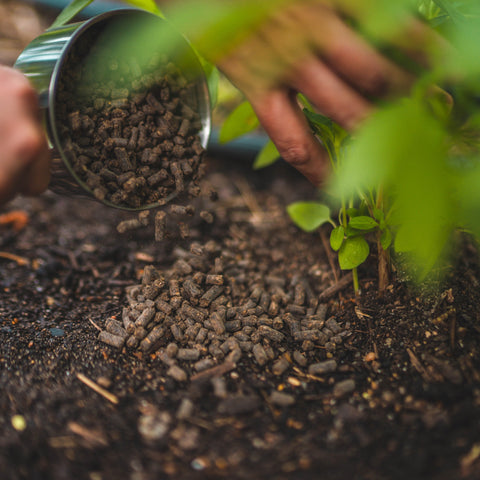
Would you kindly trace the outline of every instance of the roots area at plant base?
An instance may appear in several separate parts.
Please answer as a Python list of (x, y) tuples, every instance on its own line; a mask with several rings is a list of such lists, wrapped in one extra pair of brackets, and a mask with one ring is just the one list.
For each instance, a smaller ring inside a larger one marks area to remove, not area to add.
[(143, 479), (173, 478), (376, 479), (479, 479), (478, 433), (480, 416), (480, 351), (478, 315), (478, 267), (472, 247), (467, 245), (441, 291), (425, 300), (409, 292), (404, 284), (394, 283), (381, 300), (377, 298), (373, 263), (359, 272), (364, 294), (355, 300), (350, 282), (332, 290), (335, 278), (319, 235), (302, 233), (286, 218), (285, 205), (316, 196), (313, 187), (282, 163), (262, 172), (252, 172), (249, 165), (209, 159), (201, 196), (188, 205), (163, 208), (160, 236), (155, 211), (132, 229), (116, 228), (136, 215), (91, 203), (48, 194), (33, 200), (16, 200), (3, 211), (22, 209), (29, 214), (29, 224), (18, 232), (9, 224), (1, 225), (0, 270), (0, 429), (0, 469), (3, 479), (32, 478), (120, 478)]

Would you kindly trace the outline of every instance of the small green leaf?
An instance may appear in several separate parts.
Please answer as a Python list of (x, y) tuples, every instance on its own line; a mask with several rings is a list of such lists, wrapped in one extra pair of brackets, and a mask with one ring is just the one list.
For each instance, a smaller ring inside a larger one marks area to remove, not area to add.
[(378, 222), (382, 222), (384, 220), (385, 216), (383, 210), (376, 208), (374, 208), (373, 213), (374, 217)]
[(351, 218), (351, 219), (349, 223), (350, 226), (355, 229), (364, 231), (368, 231), (373, 230), (378, 227), (378, 223), (372, 218), (368, 216), (359, 216)]
[[(56, 28), (65, 25), (84, 9), (94, 1), (92, 0), (72, 0), (62, 11), (57, 17), (50, 28)], [(163, 16), (160, 10), (154, 0), (124, 0), (125, 3), (129, 4), (160, 16)]]
[(343, 243), (339, 251), (338, 256), (340, 267), (343, 270), (349, 270), (357, 267), (366, 260), (370, 252), (368, 242), (361, 236), (357, 236), (355, 237), (347, 238)]
[(253, 130), (259, 126), (259, 122), (251, 105), (248, 101), (244, 101), (232, 111), (223, 124), (219, 136), (220, 143), (226, 143), (247, 133)]
[(142, 9), (149, 12), (154, 14), (161, 15), (161, 13), (159, 9), (154, 0), (122, 0), (126, 3)]
[(258, 154), (255, 159), (253, 165), (253, 169), (257, 170), (258, 169), (264, 168), (272, 164), (281, 157), (274, 143), (270, 139), (265, 145)]
[(390, 246), (392, 242), (392, 235), (390, 229), (386, 228), (382, 233), (380, 238), (380, 242), (384, 250), (387, 250)]
[(57, 17), (53, 23), (50, 28), (56, 28), (64, 25), (68, 23), (72, 19), (80, 12), (90, 4), (94, 1), (92, 0), (74, 0), (69, 4), (67, 5)]
[(330, 211), (327, 206), (316, 202), (297, 202), (289, 205), (287, 208), (287, 212), (295, 224), (303, 230), (307, 232), (311, 232), (313, 231), (323, 224), (330, 221)]
[(333, 229), (330, 235), (330, 244), (331, 248), (335, 251), (339, 250), (344, 240), (344, 238), (345, 232), (343, 226), (340, 225)]
[(357, 208), (348, 208), (346, 211), (347, 215), (352, 218), (358, 216), (359, 214), (359, 209)]

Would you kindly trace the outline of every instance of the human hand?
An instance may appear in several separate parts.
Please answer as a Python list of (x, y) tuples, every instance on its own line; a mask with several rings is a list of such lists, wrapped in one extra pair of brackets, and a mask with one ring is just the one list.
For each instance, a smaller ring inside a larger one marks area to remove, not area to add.
[[(246, 96), (252, 105), (260, 121), (283, 157), (316, 185), (320, 185), (327, 175), (329, 163), (326, 153), (311, 132), (295, 95), (301, 92), (323, 114), (350, 131), (354, 131), (373, 110), (376, 101), (407, 92), (414, 81), (414, 76), (384, 56), (348, 25), (344, 18), (354, 19), (358, 23), (362, 23), (362, 0), (296, 0), (274, 10), (267, 19), (232, 51), (218, 62), (219, 67)], [(425, 52), (430, 44), (440, 41), (432, 31), (413, 17), (401, 18), (395, 33), (385, 42), (397, 48), (419, 65), (426, 66), (427, 60)]]
[(49, 167), (50, 163), (50, 157), (47, 142), (41, 126), (37, 96), (35, 91), (24, 76), (20, 72), (8, 67), (0, 66), (0, 205), (5, 203), (19, 193), (27, 195), (35, 195), (41, 193), (47, 188), (50, 177)]

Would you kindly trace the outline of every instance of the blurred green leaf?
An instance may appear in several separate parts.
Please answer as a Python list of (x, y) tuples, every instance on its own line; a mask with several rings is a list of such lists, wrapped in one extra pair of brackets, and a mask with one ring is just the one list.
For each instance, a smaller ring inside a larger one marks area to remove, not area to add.
[(307, 232), (311, 232), (317, 229), (321, 225), (330, 221), (330, 209), (325, 205), (315, 202), (298, 202), (291, 204), (287, 207), (287, 211), (290, 217), (297, 226)]
[(348, 208), (346, 211), (347, 215), (352, 218), (357, 216), (360, 215), (360, 210), (357, 208), (355, 208), (351, 207), (353, 208)]
[(67, 5), (57, 17), (53, 23), (50, 28), (56, 28), (62, 26), (66, 24), (71, 20), (86, 7), (94, 1), (92, 0), (74, 0), (68, 5)]
[(154, 0), (122, 0), (126, 3), (144, 10), (157, 15), (162, 15), (160, 10)]
[(370, 251), (368, 243), (363, 236), (357, 236), (355, 237), (347, 238), (343, 243), (339, 250), (338, 257), (341, 270), (349, 270), (357, 267), (367, 259)]
[(379, 185), (383, 185), (386, 192), (393, 196), (394, 213), (390, 222), (400, 226), (398, 246), (411, 251), (415, 260), (426, 267), (434, 264), (441, 250), (437, 245), (444, 245), (451, 229), (456, 220), (455, 207), (452, 201), (453, 181), (447, 167), (448, 133), (424, 107), (420, 100), (407, 99), (383, 109), (368, 120), (349, 149), (336, 184), (337, 189), (345, 195), (355, 195), (359, 188), (372, 189)]
[[(56, 28), (65, 25), (77, 15), (95, 0), (74, 0), (65, 7), (52, 24), (50, 28)], [(126, 3), (157, 15), (162, 16), (161, 12), (154, 0), (122, 0)]]
[(248, 101), (244, 101), (232, 111), (223, 124), (219, 136), (220, 143), (226, 143), (247, 133), (255, 129), (259, 126), (259, 121), (251, 105)]
[(389, 248), (392, 242), (392, 236), (391, 232), (389, 228), (386, 228), (381, 234), (380, 238), (380, 242), (383, 249), (386, 250)]
[(354, 217), (350, 220), (349, 225), (353, 228), (364, 231), (370, 231), (375, 229), (379, 226), (377, 222), (372, 218), (367, 216), (358, 216)]
[(253, 167), (255, 170), (259, 169), (264, 168), (272, 164), (280, 158), (280, 155), (274, 143), (270, 139), (261, 150), (257, 156), (254, 161)]
[(339, 225), (332, 230), (330, 236), (330, 244), (331, 248), (335, 251), (339, 250), (344, 240), (345, 231), (342, 225)]

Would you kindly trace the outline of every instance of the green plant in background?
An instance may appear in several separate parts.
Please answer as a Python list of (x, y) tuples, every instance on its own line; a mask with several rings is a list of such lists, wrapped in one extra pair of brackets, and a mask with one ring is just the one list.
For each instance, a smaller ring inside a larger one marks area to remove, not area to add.
[[(437, 57), (430, 71), (420, 73), (410, 97), (382, 106), (352, 139), (337, 125), (319, 114), (303, 99), (305, 113), (312, 129), (329, 154), (333, 173), (329, 192), (334, 200), (330, 206), (315, 202), (298, 202), (288, 207), (288, 212), (293, 221), (305, 231), (313, 231), (325, 223), (331, 224), (330, 245), (337, 252), (340, 268), (353, 271), (355, 291), (359, 290), (357, 269), (369, 256), (371, 239), (377, 244), (379, 284), (379, 292), (387, 287), (391, 248), (408, 260), (407, 265), (418, 281), (425, 281), (433, 268), (446, 258), (451, 246), (452, 232), (457, 228), (466, 228), (480, 236), (480, 168), (478, 155), (480, 118), (480, 6), (467, 1), (428, 0), (417, 2), (418, 11), (450, 41), (454, 48), (444, 56)], [(395, 15), (388, 15), (389, 6), (383, 12), (365, 11), (372, 15), (365, 30), (367, 34), (386, 28), (395, 21)], [(455, 109), (450, 113), (443, 94), (433, 88), (434, 84), (446, 86), (454, 97)], [(338, 209), (338, 219), (333, 221), (330, 212)], [(265, 165), (275, 160), (273, 154)], [(229, 123), (228, 130), (235, 130)]]

